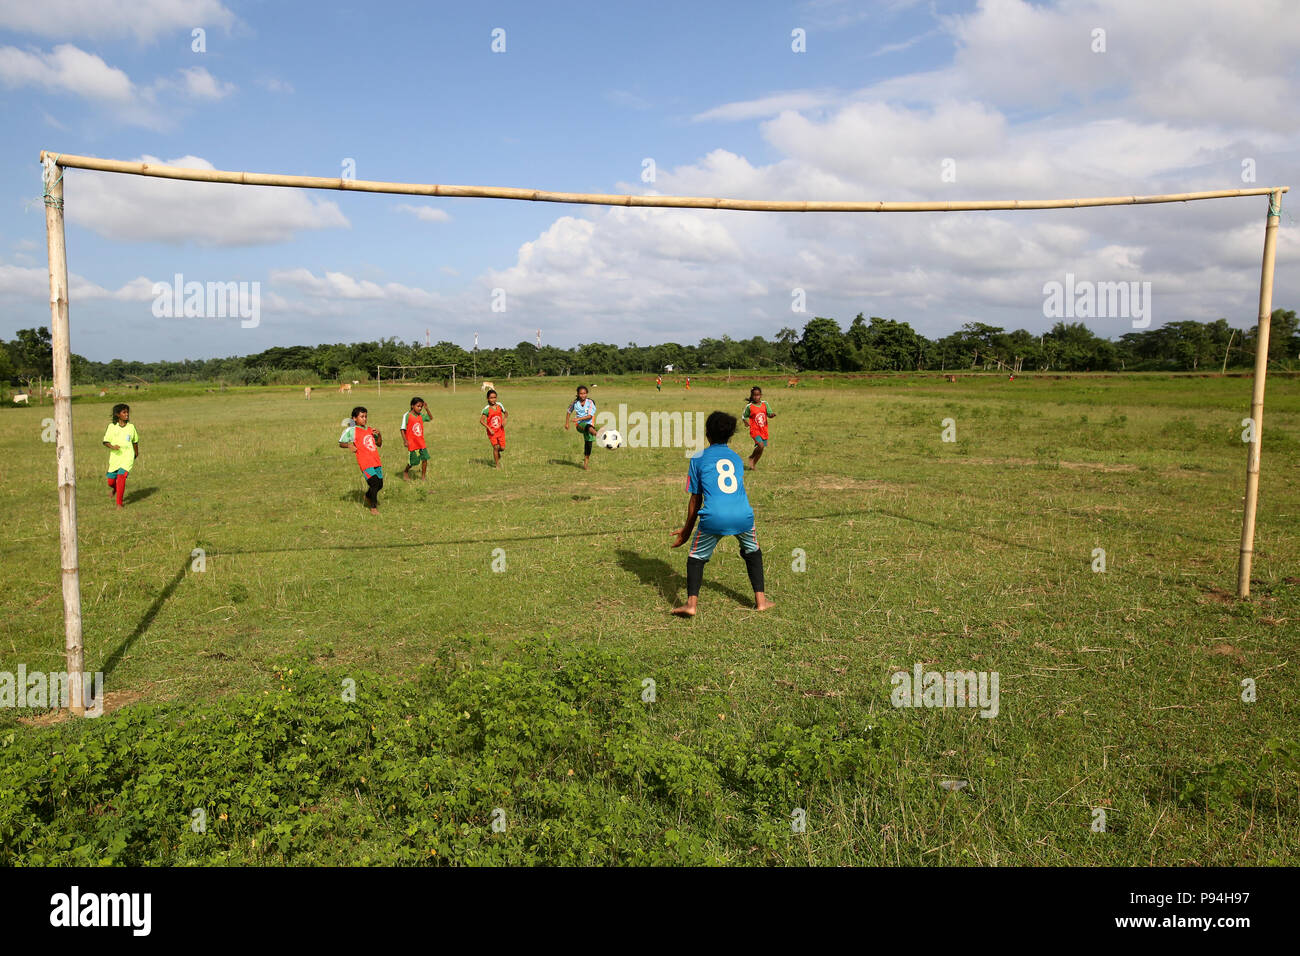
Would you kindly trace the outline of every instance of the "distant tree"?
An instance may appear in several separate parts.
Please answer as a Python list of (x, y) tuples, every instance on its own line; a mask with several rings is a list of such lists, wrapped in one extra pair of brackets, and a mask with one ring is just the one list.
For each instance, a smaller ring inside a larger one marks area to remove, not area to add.
[(795, 364), (795, 350), (799, 341), (799, 334), (795, 329), (788, 327), (784, 327), (778, 332), (777, 339), (778, 344), (784, 348), (783, 355), (784, 361), (791, 365)]
[(809, 369), (825, 371), (836, 371), (843, 368), (848, 354), (847, 344), (838, 324), (834, 319), (821, 317), (815, 317), (806, 324), (796, 350), (799, 365)]

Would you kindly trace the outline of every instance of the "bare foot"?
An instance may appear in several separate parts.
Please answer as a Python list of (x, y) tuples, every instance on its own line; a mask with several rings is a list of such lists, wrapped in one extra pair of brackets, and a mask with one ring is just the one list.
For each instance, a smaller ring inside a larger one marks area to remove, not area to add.
[(412, 480), (412, 479), (409, 473), (404, 471), (403, 474), (403, 479), (408, 482)]
[(584, 459), (582, 466), (583, 470), (589, 470), (589, 464), (587, 459)]
[(678, 616), (687, 617), (694, 617), (697, 612), (696, 608), (688, 605), (684, 605), (673, 609), (672, 609), (671, 613)]
[(369, 508), (369, 513), (372, 515), (377, 516), (378, 512), (377, 508)]
[(756, 611), (764, 611), (774, 607), (774, 602), (764, 596), (756, 598)]

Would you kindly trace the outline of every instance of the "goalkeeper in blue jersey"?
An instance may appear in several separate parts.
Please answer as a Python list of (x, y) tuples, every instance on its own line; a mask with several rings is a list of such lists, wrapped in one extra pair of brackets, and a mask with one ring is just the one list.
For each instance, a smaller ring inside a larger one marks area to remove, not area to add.
[(687, 600), (684, 605), (673, 609), (672, 613), (686, 617), (695, 616), (705, 566), (721, 537), (736, 536), (740, 543), (740, 548), (755, 595), (756, 609), (763, 612), (774, 604), (765, 595), (762, 555), (757, 541), (754, 514), (744, 488), (742, 458), (727, 446), (737, 427), (737, 417), (715, 410), (706, 420), (705, 433), (710, 445), (692, 456), (688, 468), (688, 506), (684, 526), (676, 531), (672, 547), (679, 547), (690, 540), (691, 544), (687, 560)]

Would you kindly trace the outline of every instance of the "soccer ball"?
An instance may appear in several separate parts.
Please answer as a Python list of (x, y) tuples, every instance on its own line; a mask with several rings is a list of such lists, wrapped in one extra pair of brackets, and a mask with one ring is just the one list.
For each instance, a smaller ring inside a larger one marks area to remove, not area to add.
[(597, 442), (603, 447), (610, 450), (620, 448), (623, 444), (623, 440), (621, 435), (616, 429), (604, 429), (597, 437)]

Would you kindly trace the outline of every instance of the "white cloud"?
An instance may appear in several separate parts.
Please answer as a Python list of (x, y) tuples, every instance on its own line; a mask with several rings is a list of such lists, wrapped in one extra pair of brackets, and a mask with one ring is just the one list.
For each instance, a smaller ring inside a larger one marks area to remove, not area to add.
[[(95, 283), (73, 272), (69, 277), (69, 298), (72, 303), (88, 299), (110, 300), (124, 302), (153, 300), (152, 281), (144, 277), (138, 277), (113, 290)], [(0, 295), (21, 299), (49, 301), (49, 275), (47, 267), (27, 267), (0, 263)]]
[(149, 41), (165, 33), (180, 31), (187, 33), (194, 27), (231, 29), (235, 22), (235, 15), (218, 0), (42, 0), (38, 3), (17, 1), (0, 4), (0, 28), (47, 37), (71, 37), (108, 38), (132, 36), (141, 41)]
[(442, 208), (431, 206), (420, 206), (409, 204), (400, 204), (396, 207), (398, 211), (408, 213), (425, 222), (449, 222), (452, 218), (448, 212)]
[[(13, 89), (33, 87), (47, 92), (76, 95), (91, 102), (124, 123), (158, 129), (168, 126), (169, 101), (194, 102), (220, 100), (235, 90), (234, 84), (217, 79), (203, 66), (179, 69), (174, 78), (161, 78), (143, 86), (136, 83), (122, 70), (109, 65), (100, 57), (70, 44), (60, 44), (49, 53), (20, 49), (10, 46), (0, 47), (0, 85)], [(60, 130), (65, 128), (46, 113), (46, 121)]]
[(176, 81), (159, 81), (159, 89), (175, 89), (191, 99), (202, 100), (219, 100), (235, 91), (235, 84), (218, 80), (205, 67), (197, 66), (179, 70), (180, 78)]
[(387, 302), (408, 306), (423, 308), (439, 305), (444, 301), (443, 297), (430, 291), (393, 282), (381, 284), (368, 280), (361, 280), (341, 272), (326, 271), (320, 278), (306, 268), (271, 271), (270, 280), (296, 289), (311, 298), (334, 300)]
[[(180, 181), (76, 170), (67, 179), (67, 218), (109, 239), (177, 243), (191, 242), (211, 246), (247, 246), (287, 241), (302, 231), (349, 227), (349, 223), (334, 201), (312, 198), (303, 190)], [(214, 168), (209, 161), (192, 155), (166, 160), (165, 165), (209, 169)], [(160, 164), (159, 158), (145, 155), (139, 161)]]
[(707, 110), (692, 117), (694, 122), (721, 121), (740, 121), (770, 116), (789, 110), (805, 110), (817, 108), (835, 102), (837, 95), (829, 91), (791, 91), (755, 99), (724, 104)]
[(0, 47), (0, 83), (11, 88), (33, 86), (49, 91), (68, 93), (89, 99), (124, 104), (130, 103), (136, 96), (135, 88), (126, 73), (105, 63), (103, 59), (69, 44), (60, 44), (50, 53), (23, 51), (11, 46)]

